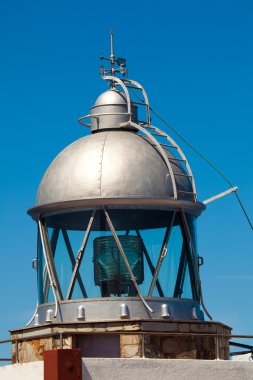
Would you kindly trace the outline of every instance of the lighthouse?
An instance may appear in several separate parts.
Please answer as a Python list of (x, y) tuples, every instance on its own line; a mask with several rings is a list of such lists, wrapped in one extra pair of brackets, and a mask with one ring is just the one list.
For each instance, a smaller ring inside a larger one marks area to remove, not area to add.
[(125, 59), (115, 57), (112, 32), (110, 57), (101, 57), (110, 66), (101, 68), (100, 72), (107, 89), (97, 97), (87, 116), (80, 117), (79, 123), (88, 129), (89, 133), (71, 144), (58, 154), (44, 174), (38, 189), (36, 204), (27, 211), (37, 225), (37, 257), (32, 263), (37, 272), (38, 302), (33, 318), (27, 326), (12, 331), (13, 349), (13, 362), (27, 362), (42, 359), (44, 351), (62, 348), (70, 349), (79, 348), (83, 357), (144, 358), (228, 359), (231, 328), (219, 322), (213, 322), (204, 304), (199, 271), (204, 259), (198, 255), (196, 232), (197, 221), (206, 207), (198, 199), (194, 176), (188, 160), (179, 145), (165, 132), (151, 122), (149, 100), (146, 92), (142, 85), (128, 77)]

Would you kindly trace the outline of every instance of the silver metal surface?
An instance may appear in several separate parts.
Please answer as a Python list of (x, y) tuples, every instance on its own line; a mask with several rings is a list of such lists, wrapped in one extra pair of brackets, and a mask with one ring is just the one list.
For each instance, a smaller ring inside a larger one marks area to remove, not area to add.
[(165, 319), (169, 318), (170, 317), (169, 306), (168, 304), (162, 304), (161, 307), (161, 317)]
[(50, 280), (52, 289), (56, 288), (55, 289), (59, 300), (63, 300), (63, 296), (57, 272), (55, 266), (52, 250), (49, 238), (45, 224), (45, 220), (41, 220), (38, 222), (39, 226), (39, 227), (42, 245), (45, 250), (45, 255), (46, 265), (49, 277), (51, 277)]
[(57, 298), (55, 290), (55, 283), (53, 279), (53, 276), (51, 272), (48, 256), (48, 253), (47, 248), (45, 242), (42, 224), (40, 219), (38, 222), (40, 236), (41, 240), (42, 248), (48, 275), (50, 284), (52, 290), (55, 303), (54, 319), (55, 317), (56, 319), (58, 312), (58, 305)]
[(121, 319), (125, 319), (129, 318), (129, 311), (128, 307), (125, 303), (121, 303), (123, 304), (120, 304), (120, 317)]
[(27, 326), (29, 326), (33, 321), (34, 320), (35, 320), (37, 314), (38, 308), (38, 302), (37, 300), (37, 304), (34, 312), (31, 318), (26, 325)]
[(155, 146), (155, 147), (158, 151), (166, 164), (167, 168), (168, 169), (171, 182), (171, 184), (173, 192), (173, 197), (176, 201), (177, 199), (177, 193), (176, 180), (174, 174), (174, 173), (171, 162), (168, 160), (168, 156), (167, 155), (164, 151), (160, 144), (146, 129), (139, 125), (133, 122), (130, 122), (130, 125), (136, 128), (140, 131), (147, 135), (150, 140)]
[[(148, 126), (149, 125), (150, 125), (151, 120), (150, 115), (150, 109), (149, 100), (147, 94), (145, 90), (141, 84), (136, 81), (129, 79), (123, 79), (123, 81), (126, 85), (127, 89), (128, 88), (138, 89), (141, 90), (143, 97), (145, 101), (146, 102), (141, 104), (145, 106), (146, 106), (147, 118), (146, 122)], [(129, 82), (131, 85), (132, 86), (127, 85)]]
[(204, 201), (203, 200), (203, 204), (207, 204), (222, 197), (227, 195), (233, 192), (235, 192), (239, 189), (238, 188), (236, 185), (235, 187), (228, 189), (228, 190), (218, 194), (218, 195), (212, 197)]
[[(170, 174), (167, 166), (157, 149), (146, 139), (134, 133), (123, 131), (109, 131), (98, 133), (79, 139), (62, 151), (54, 160), (46, 172), (41, 182), (37, 195), (37, 206), (58, 202), (77, 201), (82, 199), (109, 198), (173, 198), (174, 194)], [(186, 177), (176, 177), (177, 187), (185, 191), (192, 191), (190, 180)], [(171, 162), (172, 170), (184, 174), (183, 169), (179, 163)], [(182, 195), (181, 199), (187, 201), (189, 197)]]
[(38, 266), (38, 258), (36, 258), (32, 260), (32, 269), (33, 269), (37, 270)]
[(192, 318), (193, 320), (197, 320), (198, 318), (198, 316), (197, 311), (195, 307), (193, 307), (192, 310)]
[(39, 319), (39, 315), (37, 312), (35, 315), (34, 322), (34, 326), (38, 326), (40, 324)]
[[(97, 99), (93, 107), (91, 107), (91, 132), (98, 131), (108, 129), (120, 129), (120, 124), (128, 121), (132, 119), (137, 122), (137, 107), (132, 105), (131, 106), (129, 94), (128, 96), (122, 92), (114, 88), (113, 88), (101, 94)], [(79, 119), (79, 123), (83, 124), (82, 120), (87, 117), (86, 116)]]
[(201, 202), (194, 203), (191, 201), (176, 201), (170, 198), (164, 197), (131, 197), (127, 198), (121, 197), (105, 197), (101, 198), (90, 198), (77, 200), (56, 202), (33, 207), (28, 210), (28, 214), (31, 215), (34, 220), (38, 220), (42, 217), (50, 216), (61, 213), (66, 213), (76, 211), (90, 210), (95, 208), (100, 209), (106, 206), (112, 208), (125, 209), (129, 208), (140, 209), (158, 210), (179, 211), (183, 210), (185, 213), (199, 217), (206, 208)]
[[(122, 298), (114, 297), (109, 298), (85, 299), (62, 301), (59, 303), (61, 312), (62, 321), (59, 314), (59, 312), (54, 322), (77, 322), (77, 308), (81, 303), (85, 308), (85, 322), (96, 321), (109, 321), (120, 320), (120, 306), (123, 302), (129, 308), (129, 320), (136, 319), (161, 319), (161, 306), (165, 303), (169, 305), (170, 317), (171, 320), (192, 320), (192, 308), (196, 307), (199, 319), (199, 320), (203, 320), (203, 314), (200, 310), (200, 304), (196, 301), (190, 300), (156, 297), (145, 297), (145, 299), (153, 309), (154, 313), (150, 313), (143, 304), (139, 297), (123, 297)], [(41, 324), (45, 323), (46, 317), (46, 312), (49, 308), (54, 311), (55, 306), (54, 303), (39, 305), (38, 311)]]
[(52, 322), (53, 320), (53, 310), (51, 309), (47, 309), (46, 312), (45, 322)]
[[(190, 166), (188, 161), (182, 150), (176, 142), (168, 135), (165, 132), (154, 126), (153, 125), (154, 130), (158, 132), (159, 134), (163, 134), (166, 139), (172, 144), (172, 147), (176, 148), (180, 156), (182, 161), (185, 162), (186, 167), (188, 171), (190, 178), (191, 178), (192, 192), (193, 193), (195, 202), (196, 202), (197, 198), (197, 193), (196, 186), (194, 178), (193, 173)], [(184, 192), (186, 191), (179, 189), (178, 193), (186, 193)], [(171, 160), (175, 159), (170, 157), (169, 159)]]
[(85, 307), (83, 305), (79, 305), (77, 309), (77, 319), (80, 320), (84, 320), (85, 318)]

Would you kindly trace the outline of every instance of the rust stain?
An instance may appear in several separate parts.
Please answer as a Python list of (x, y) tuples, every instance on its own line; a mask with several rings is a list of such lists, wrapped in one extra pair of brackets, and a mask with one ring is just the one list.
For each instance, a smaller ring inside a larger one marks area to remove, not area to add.
[(43, 359), (43, 354), (45, 350), (45, 344), (46, 342), (39, 339), (35, 340), (32, 340), (30, 343), (30, 344), (32, 347), (34, 353), (37, 358)]

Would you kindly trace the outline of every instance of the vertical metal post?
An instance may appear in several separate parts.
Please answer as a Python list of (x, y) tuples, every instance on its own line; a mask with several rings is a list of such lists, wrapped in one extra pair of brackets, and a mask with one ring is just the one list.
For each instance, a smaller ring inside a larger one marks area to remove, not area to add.
[[(51, 271), (51, 267), (49, 263), (50, 260), (48, 256), (48, 249), (47, 251), (48, 246), (46, 244), (44, 235), (43, 230), (43, 226), (40, 219), (39, 221), (38, 219), (38, 223), (41, 240), (43, 252), (45, 260), (47, 270), (51, 288), (52, 288), (52, 290), (55, 302), (55, 310), (54, 317), (56, 318), (58, 311), (58, 302), (57, 297), (55, 291), (56, 286), (57, 286), (55, 282), (55, 278), (53, 278), (53, 275)], [(58, 295), (60, 294), (58, 290)]]
[(16, 363), (19, 363), (19, 359), (18, 346), (18, 340), (15, 340), (15, 351), (16, 359)]
[(61, 289), (53, 259), (53, 255), (50, 242), (48, 238), (46, 227), (44, 220), (39, 220), (38, 222), (41, 235), (42, 246), (45, 251), (47, 261), (49, 270), (58, 295), (59, 300), (63, 300), (63, 297)]
[(217, 335), (215, 338), (215, 346), (216, 360), (219, 360), (220, 359), (219, 350), (219, 338)]
[(137, 282), (133, 273), (130, 265), (124, 251), (116, 232), (113, 225), (109, 215), (107, 211), (104, 208), (104, 212), (106, 217), (107, 222), (112, 233), (115, 241), (123, 260), (130, 275), (130, 277), (136, 290), (144, 305), (149, 311), (153, 313), (154, 312), (150, 306), (148, 305), (143, 297), (139, 288)]
[(145, 358), (145, 334), (142, 334), (142, 358)]
[(182, 209), (181, 214), (182, 218), (186, 232), (191, 243), (193, 256), (194, 258), (197, 271), (197, 277), (198, 281), (201, 305), (202, 305), (203, 309), (210, 320), (212, 320), (212, 318), (210, 314), (208, 312), (205, 306), (203, 299), (201, 282), (198, 267), (198, 263), (196, 254), (194, 246), (191, 235), (187, 221), (184, 213)]

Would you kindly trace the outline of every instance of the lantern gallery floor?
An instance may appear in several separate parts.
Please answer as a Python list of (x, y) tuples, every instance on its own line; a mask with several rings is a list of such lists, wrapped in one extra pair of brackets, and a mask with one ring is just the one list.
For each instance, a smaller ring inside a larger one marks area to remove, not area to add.
[(128, 321), (99, 322), (89, 323), (82, 322), (76, 323), (52, 323), (15, 330), (11, 332), (13, 342), (12, 355), (13, 363), (24, 363), (32, 361), (43, 360), (43, 354), (45, 350), (64, 348), (81, 348), (83, 357), (132, 358), (201, 359), (229, 359), (229, 340), (232, 329), (220, 322), (188, 321), (140, 320), (140, 319)]

